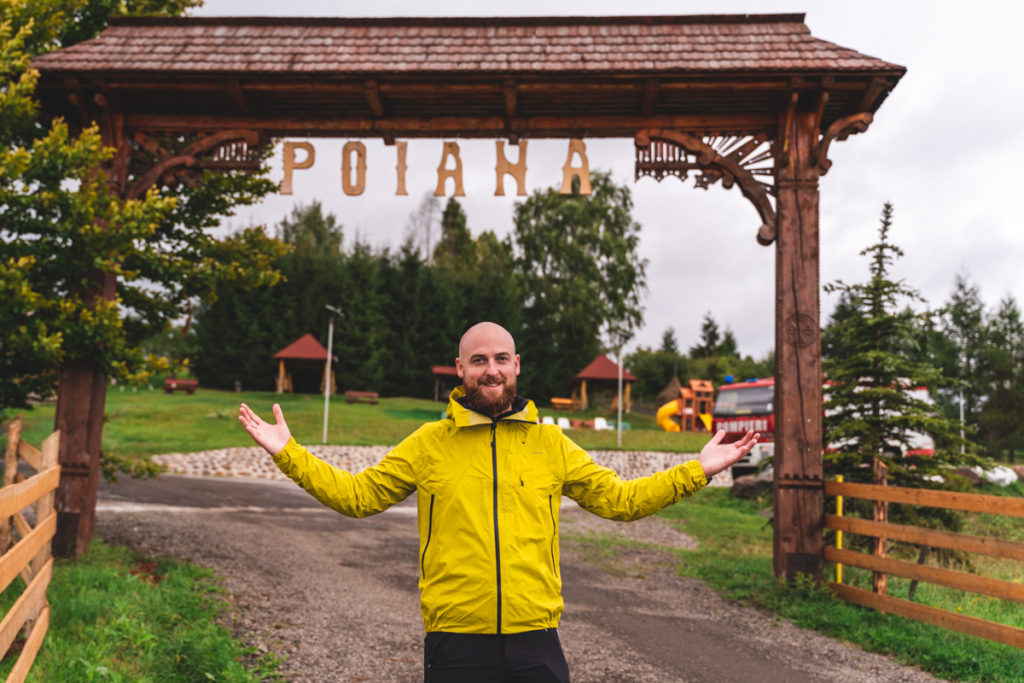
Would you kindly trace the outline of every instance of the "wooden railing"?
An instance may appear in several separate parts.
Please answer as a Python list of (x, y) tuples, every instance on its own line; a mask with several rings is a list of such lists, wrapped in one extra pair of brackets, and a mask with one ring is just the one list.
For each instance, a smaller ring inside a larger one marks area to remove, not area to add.
[[(8, 424), (3, 485), (0, 493), (0, 592), (6, 589), (17, 576), (21, 576), (27, 586), (0, 622), (0, 659), (5, 657), (20, 632), (25, 631), (25, 641), (7, 682), (23, 682), (31, 667), (49, 626), (50, 610), (46, 595), (53, 569), (51, 542), (56, 530), (56, 513), (54, 509), (54, 492), (58, 485), (60, 469), (57, 463), (60, 432), (55, 432), (45, 439), (39, 449), (21, 439), (22, 422), (20, 415)], [(27, 479), (18, 470), (19, 457), (37, 471)], [(35, 504), (35, 527), (31, 526), (22, 511)]]
[[(886, 518), (885, 508), (889, 502), (1024, 518), (1024, 499), (997, 496), (836, 481), (825, 481), (825, 494), (837, 496), (837, 509), (841, 511), (841, 496), (876, 501), (875, 519), (871, 520), (826, 514), (825, 527), (836, 531), (839, 538), (843, 532), (875, 537), (875, 553), (870, 554), (826, 546), (824, 560), (873, 571), (873, 591), (841, 584), (841, 572), (837, 572), (837, 581), (828, 585), (842, 599), (879, 610), (1024, 649), (1024, 629), (1014, 627), (922, 604), (888, 595), (885, 578), (889, 575), (910, 579), (910, 597), (919, 581), (1017, 602), (1024, 603), (1024, 585), (970, 573), (924, 565), (924, 558), (928, 548), (943, 548), (1024, 562), (1024, 543), (889, 523)], [(887, 539), (919, 545), (921, 549), (918, 563), (888, 558), (885, 551)]]

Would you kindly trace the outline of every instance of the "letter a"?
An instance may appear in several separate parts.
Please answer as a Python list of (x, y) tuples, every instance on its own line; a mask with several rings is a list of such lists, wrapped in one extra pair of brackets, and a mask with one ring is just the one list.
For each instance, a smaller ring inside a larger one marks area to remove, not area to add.
[[(349, 141), (343, 146), (342, 155), (342, 174), (341, 181), (343, 192), (349, 196), (357, 196), (362, 194), (365, 189), (366, 177), (366, 149), (364, 143), (357, 141)], [(354, 184), (351, 180), (352, 167), (351, 162), (351, 157), (354, 152), (356, 156), (356, 178)]]
[(518, 142), (518, 162), (513, 165), (504, 155), (504, 140), (496, 140), (496, 185), (495, 196), (505, 196), (503, 182), (505, 173), (512, 176), (517, 182), (517, 196), (527, 196), (525, 180), (527, 144), (525, 140)]
[[(464, 196), (462, 172), (462, 164), (459, 151), (459, 146), (457, 142), (443, 142), (443, 149), (442, 158), (437, 170), (438, 180), (434, 196), (445, 196), (445, 186), (447, 178), (453, 178), (455, 185), (454, 196)], [(454, 169), (447, 169), (446, 167), (449, 156), (453, 157), (455, 166)]]
[[(293, 194), (292, 181), (292, 176), (293, 170), (307, 169), (313, 166), (315, 158), (315, 151), (311, 143), (307, 142), (285, 142), (283, 146), (283, 170), (284, 174), (283, 179), (280, 185), (280, 194), (289, 195)], [(301, 162), (296, 162), (295, 157), (295, 149), (303, 149), (306, 153), (306, 158)]]
[[(565, 195), (572, 194), (572, 176), (578, 176), (580, 180), (579, 191), (580, 195), (591, 195), (589, 163), (586, 153), (586, 146), (582, 139), (570, 139), (567, 158), (563, 168), (563, 184), (558, 193)], [(581, 161), (581, 166), (572, 166), (573, 154), (578, 154)]]

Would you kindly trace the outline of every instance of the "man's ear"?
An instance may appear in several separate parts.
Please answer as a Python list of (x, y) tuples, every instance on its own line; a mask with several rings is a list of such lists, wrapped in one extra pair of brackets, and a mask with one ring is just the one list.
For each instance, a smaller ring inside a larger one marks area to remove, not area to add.
[(520, 358), (519, 354), (515, 354), (515, 374), (517, 377), (520, 373)]
[[(462, 365), (461, 360), (458, 356), (455, 360), (455, 366), (459, 377), (461, 380), (464, 376), (464, 371)], [(518, 373), (518, 356), (517, 358), (517, 375)]]

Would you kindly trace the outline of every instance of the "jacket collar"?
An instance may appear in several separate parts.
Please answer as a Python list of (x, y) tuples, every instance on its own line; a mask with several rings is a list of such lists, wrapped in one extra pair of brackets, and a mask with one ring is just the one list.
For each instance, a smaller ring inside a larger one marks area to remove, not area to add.
[(538, 420), (538, 412), (533, 402), (520, 396), (515, 397), (511, 410), (495, 418), (478, 413), (467, 405), (465, 401), (465, 390), (462, 385), (452, 390), (445, 416), (454, 420), (457, 427), (491, 424), (500, 421), (514, 421), (532, 423), (536, 424)]

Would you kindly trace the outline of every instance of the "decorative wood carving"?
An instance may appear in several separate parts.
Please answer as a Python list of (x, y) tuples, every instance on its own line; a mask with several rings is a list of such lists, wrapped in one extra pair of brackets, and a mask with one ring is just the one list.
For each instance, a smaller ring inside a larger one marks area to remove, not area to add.
[(774, 182), (775, 165), (773, 143), (763, 134), (740, 136), (721, 136), (702, 138), (675, 130), (647, 129), (639, 131), (635, 138), (636, 150), (635, 177), (651, 176), (659, 181), (670, 175), (686, 180), (690, 171), (700, 171), (695, 180), (695, 186), (704, 189), (719, 181), (727, 189), (737, 184), (744, 196), (757, 208), (762, 223), (756, 237), (761, 244), (768, 245), (775, 239), (777, 227), (776, 213), (771, 200), (775, 193)]
[(833, 163), (827, 157), (830, 144), (834, 140), (844, 141), (850, 135), (866, 131), (873, 119), (873, 114), (865, 112), (841, 118), (832, 123), (826, 131), (816, 146), (815, 153), (816, 163), (819, 173), (825, 175)]
[[(130, 144), (131, 157), (128, 171), (129, 177), (125, 194), (126, 198), (140, 198), (150, 187), (160, 184), (170, 187), (183, 183), (191, 187), (199, 184), (204, 170), (256, 172), (260, 166), (259, 148), (262, 142), (260, 134), (253, 130), (228, 130), (202, 136), (168, 133), (150, 135), (142, 131), (136, 132)], [(294, 148), (290, 148), (292, 165), (285, 170), (290, 194), (290, 168), (308, 168), (308, 166), (294, 164)], [(310, 143), (286, 143), (286, 163), (289, 159), (287, 144), (299, 147)], [(312, 165), (312, 151), (308, 164)]]

